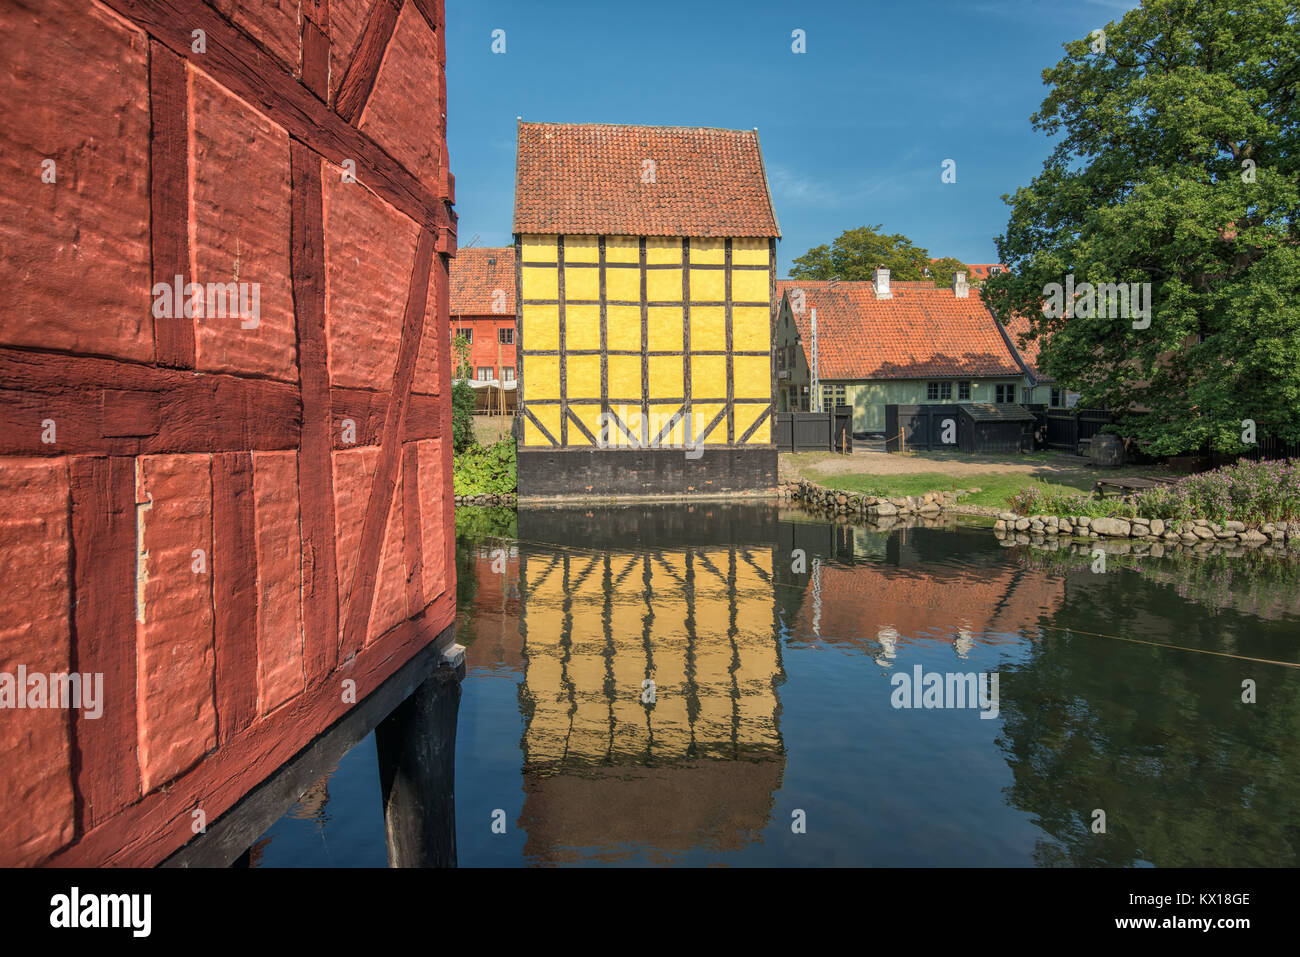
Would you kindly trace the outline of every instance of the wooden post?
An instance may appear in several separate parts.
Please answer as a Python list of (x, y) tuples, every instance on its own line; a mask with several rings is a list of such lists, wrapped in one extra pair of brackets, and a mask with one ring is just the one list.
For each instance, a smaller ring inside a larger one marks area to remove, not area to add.
[(451, 645), (434, 673), (376, 727), (375, 733), (390, 867), (456, 867), (454, 799), (454, 757), (458, 708), (465, 669), (463, 645)]

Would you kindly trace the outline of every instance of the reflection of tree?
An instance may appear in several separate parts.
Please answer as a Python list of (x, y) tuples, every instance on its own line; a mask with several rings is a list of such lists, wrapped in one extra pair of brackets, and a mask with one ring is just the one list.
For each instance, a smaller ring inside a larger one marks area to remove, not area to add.
[[(1297, 707), (1300, 696), (1300, 673), (1289, 668), (1088, 636), (1085, 631), (1208, 650), (1236, 647), (1249, 656), (1293, 642), (1294, 624), (1226, 613), (1215, 618), (1196, 615), (1178, 598), (1136, 574), (1095, 576), (1085, 572), (1068, 577), (1066, 602), (1043, 624), (1050, 625), (1024, 662), (1001, 666), (1003, 730), (998, 740), (1015, 775), (1008, 802), (1034, 816), (1047, 837), (1039, 842), (1034, 858), (1041, 865), (1259, 866), (1300, 864), (1300, 820), (1293, 801), (1300, 784)], [(1248, 677), (1257, 680), (1261, 696), (1255, 705), (1241, 703), (1241, 682)], [(1092, 833), (1093, 809), (1106, 813), (1106, 834)]]
[(517, 536), (517, 513), (511, 508), (460, 507), (455, 512), (456, 534), (456, 591), (458, 618), (456, 625), (458, 642), (469, 647), (475, 638), (474, 615), (465, 611), (473, 608), (479, 589), (478, 567), (486, 561), (490, 563), (490, 550), (495, 547), (507, 548)]

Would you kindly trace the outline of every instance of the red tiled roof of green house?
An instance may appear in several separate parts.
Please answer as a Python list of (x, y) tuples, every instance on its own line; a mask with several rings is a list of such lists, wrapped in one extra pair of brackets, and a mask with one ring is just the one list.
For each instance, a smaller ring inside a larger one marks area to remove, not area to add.
[(518, 123), (514, 232), (518, 234), (563, 234), (722, 237), (780, 237), (780, 232), (770, 194), (756, 131), (601, 124)]
[(449, 270), (450, 288), (450, 315), (455, 316), (478, 316), (501, 315), (513, 316), (515, 311), (515, 249), (511, 247), (491, 248), (461, 248), (451, 261)]
[(804, 291), (804, 309), (794, 316), (806, 354), (810, 349), (812, 308), (818, 313), (818, 375), (822, 380), (903, 379), (938, 377), (1022, 375), (1022, 368), (978, 294), (959, 299), (950, 288), (925, 288), (916, 284), (891, 283), (892, 299), (877, 299), (871, 281), (777, 281), (778, 297), (797, 287)]
[(1017, 314), (1009, 317), (1004, 326), (1009, 336), (1034, 378), (1039, 381), (1052, 381), (1050, 377), (1039, 368), (1039, 361), (1041, 339), (1024, 340), (1020, 338), (1030, 331), (1031, 325), (1026, 317)]

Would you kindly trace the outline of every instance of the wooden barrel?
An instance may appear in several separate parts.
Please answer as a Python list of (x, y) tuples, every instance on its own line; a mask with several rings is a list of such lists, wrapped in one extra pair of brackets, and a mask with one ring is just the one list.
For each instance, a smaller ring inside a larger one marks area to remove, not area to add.
[(1123, 464), (1125, 458), (1124, 445), (1120, 437), (1112, 434), (1101, 433), (1093, 437), (1089, 449), (1089, 457), (1095, 464), (1105, 467), (1117, 467)]

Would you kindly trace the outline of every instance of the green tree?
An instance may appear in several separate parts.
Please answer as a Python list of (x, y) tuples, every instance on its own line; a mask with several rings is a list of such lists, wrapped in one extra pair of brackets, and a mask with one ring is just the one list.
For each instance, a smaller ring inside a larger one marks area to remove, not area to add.
[(453, 418), (452, 422), (453, 444), (453, 452), (458, 455), (475, 445), (473, 425), (473, 415), (476, 404), (476, 395), (471, 386), (463, 379), (458, 379), (452, 386), (452, 396)]
[(830, 246), (820, 244), (794, 260), (790, 272), (791, 278), (809, 280), (872, 280), (875, 269), (880, 266), (890, 269), (892, 280), (923, 280), (930, 264), (928, 250), (914, 245), (910, 239), (900, 234), (881, 234), (882, 225), (846, 229)]
[[(1009, 272), (988, 279), (982, 293), (995, 314), (1028, 316), (1047, 372), (1083, 394), (1082, 404), (1104, 406), (1122, 413), (1124, 429), (1157, 455), (1195, 450), (1207, 442), (1224, 451), (1241, 450), (1245, 419), (1256, 423), (1259, 433), (1300, 441), (1300, 100), (1300, 5), (1294, 0), (1147, 0), (1119, 21), (1065, 45), (1066, 57), (1042, 75), (1050, 90), (1031, 123), (1057, 141), (1040, 174), (1009, 198), (1010, 220), (996, 246)], [(1075, 283), (1150, 283), (1150, 316), (1093, 319), (1083, 308), (1045, 315), (1044, 304), (1071, 275)]]
[(969, 266), (961, 261), (953, 257), (944, 257), (929, 264), (930, 275), (934, 279), (936, 286), (943, 288), (952, 287), (956, 272), (965, 272), (968, 283), (972, 286), (978, 285)]
[(471, 378), (472, 370), (470, 361), (471, 345), (469, 339), (462, 335), (455, 335), (452, 340), (453, 378), (466, 379)]

